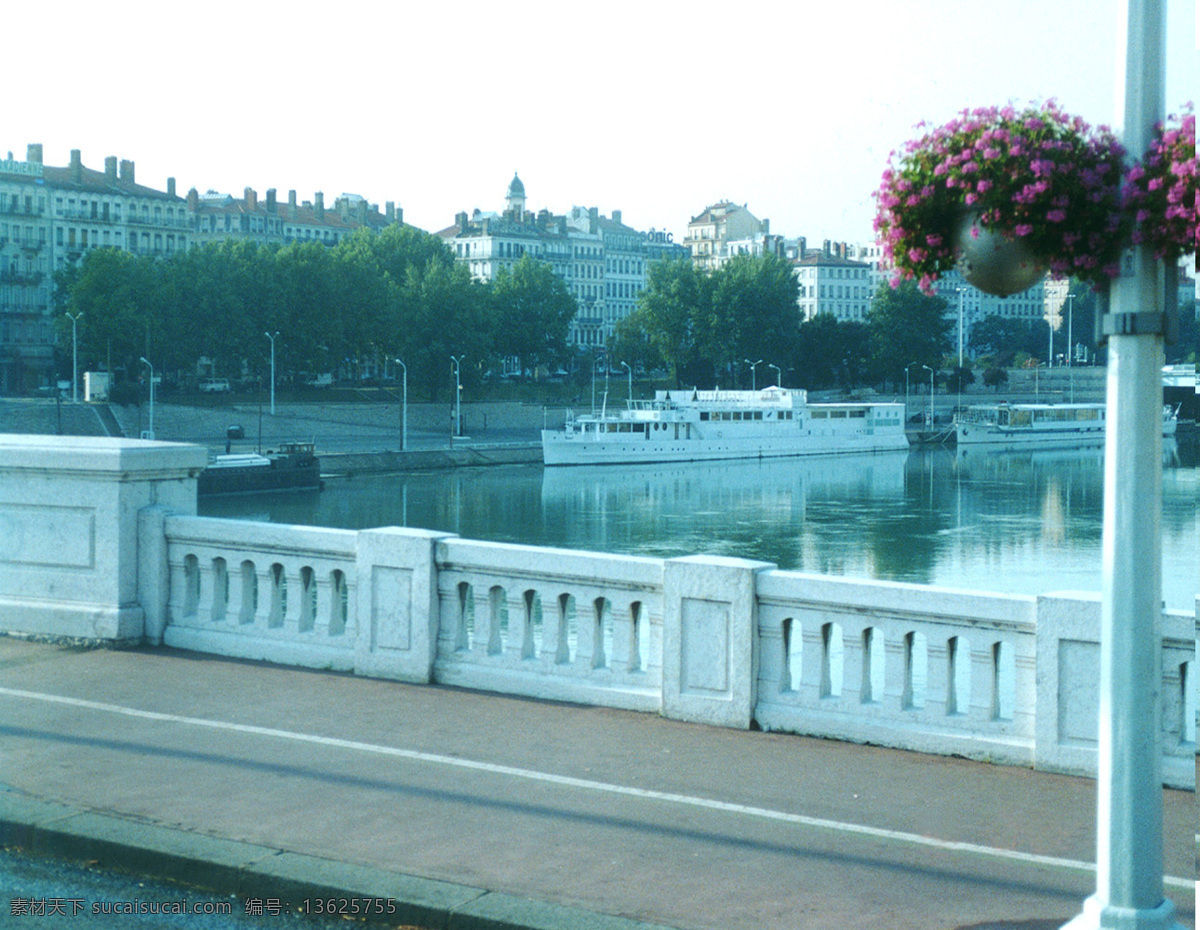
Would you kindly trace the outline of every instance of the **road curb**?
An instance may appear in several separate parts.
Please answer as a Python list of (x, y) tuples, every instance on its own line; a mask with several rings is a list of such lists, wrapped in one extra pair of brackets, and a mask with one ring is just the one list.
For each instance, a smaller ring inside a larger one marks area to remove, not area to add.
[(415, 924), (435, 930), (674, 930), (668, 927), (479, 888), (314, 857), (280, 849), (203, 835), (28, 797), (0, 787), (0, 846), (15, 846), (34, 854), (91, 862), (109, 868), (192, 885), (220, 894), (235, 894), (240, 898), (276, 899), (296, 912), (307, 899), (389, 900), (395, 903), (395, 912), (376, 916), (385, 925)]

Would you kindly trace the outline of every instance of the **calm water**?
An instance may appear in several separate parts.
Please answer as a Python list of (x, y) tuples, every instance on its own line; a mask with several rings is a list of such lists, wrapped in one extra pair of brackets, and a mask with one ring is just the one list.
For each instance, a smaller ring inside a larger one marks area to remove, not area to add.
[[(703, 552), (759, 559), (806, 571), (1025, 594), (1062, 590), (1099, 591), (1102, 520), (1102, 450), (957, 455), (951, 450), (742, 463), (544, 469), (540, 466), (508, 466), (330, 480), (322, 493), (201, 498), (200, 514), (355, 529), (386, 525), (405, 525), (453, 532), (468, 538), (668, 557)], [(1164, 460), (1163, 595), (1170, 608), (1192, 611), (1200, 584), (1200, 458), (1194, 448), (1169, 442)]]

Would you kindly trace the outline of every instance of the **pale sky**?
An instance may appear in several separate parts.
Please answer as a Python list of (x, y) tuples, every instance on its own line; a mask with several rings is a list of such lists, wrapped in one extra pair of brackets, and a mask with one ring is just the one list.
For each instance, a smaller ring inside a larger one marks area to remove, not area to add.
[[(74, 147), (89, 167), (102, 170), (106, 155), (135, 161), (138, 182), (162, 189), (173, 175), (181, 195), (191, 187), (240, 195), (247, 186), (309, 201), (319, 189), (329, 206), (344, 191), (403, 208), (406, 221), (432, 232), (451, 225), (458, 210), (499, 210), (514, 170), (525, 184), (529, 208), (563, 213), (574, 205), (622, 210), (627, 225), (669, 230), (681, 239), (689, 218), (723, 198), (743, 204), (781, 235), (863, 242), (872, 239), (873, 194), (890, 152), (913, 134), (916, 122), (944, 122), (963, 108), (1053, 98), (1091, 123), (1116, 126), (1118, 0), (863, 0), (846, 5), (814, 0), (760, 0), (754, 3), (667, 0), (338, 2), (227, 0), (185, 3), (60, 1), (52, 4), (12, 3), (5, 11), (0, 150), (23, 160), (28, 142), (42, 143), (46, 164), (65, 166)], [(1200, 82), (1198, 0), (1168, 0), (1167, 111), (1195, 98)]]

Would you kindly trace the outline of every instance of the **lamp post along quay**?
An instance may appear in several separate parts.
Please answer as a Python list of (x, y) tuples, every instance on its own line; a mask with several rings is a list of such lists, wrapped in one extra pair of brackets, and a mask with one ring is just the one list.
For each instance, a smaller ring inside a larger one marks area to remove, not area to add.
[[(1162, 479), (1161, 382), (1166, 324), (1163, 265), (1146, 245), (1138, 245), (1125, 252), (1119, 277), (1112, 281), (1109, 310), (1101, 316), (1099, 332), (1109, 340), (1105, 452), (1099, 690), (1097, 849), (1096, 891), (1063, 930), (1183, 930), (1174, 918), (1174, 904), (1164, 897), (1163, 865), (1161, 707), (1162, 656), (1161, 543)], [(1135, 157), (1149, 146), (1155, 124), (1164, 117), (1166, 0), (1121, 0), (1118, 30), (1118, 107), (1125, 150)]]
[(275, 385), (276, 381), (275, 368), (275, 340), (281, 334), (277, 331), (273, 333), (267, 332), (263, 334), (270, 340), (271, 346), (271, 374), (270, 397), (270, 415), (275, 416)]
[(78, 372), (77, 349), (77, 323), (84, 315), (83, 313), (73, 314), (66, 312), (65, 315), (72, 320), (72, 357), (73, 361), (72, 378), (72, 403), (77, 405), (77, 378)]

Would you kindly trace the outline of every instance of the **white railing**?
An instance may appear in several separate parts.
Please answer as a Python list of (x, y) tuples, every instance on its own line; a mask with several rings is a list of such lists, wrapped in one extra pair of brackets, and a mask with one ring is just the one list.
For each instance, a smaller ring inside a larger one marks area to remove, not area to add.
[(169, 515), (164, 522), (169, 576), (168, 616), (162, 639), (169, 646), (303, 666), (351, 671), (354, 667), (357, 534), (349, 531)]
[[(664, 714), (671, 718), (795, 733), (1084, 774), (1095, 774), (1099, 603), (1092, 595), (1013, 596), (778, 571), (768, 564), (698, 556), (667, 560), (493, 543), (398, 528), (356, 532), (168, 515), (163, 520), (168, 575), (163, 641), (173, 646), (224, 655)], [(1195, 637), (1200, 621), (1198, 614), (1164, 613), (1162, 698), (1165, 783), (1191, 787), (1196, 736)]]
[(645, 711), (661, 710), (662, 560), (520, 546), (447, 538), (437, 543), (439, 622), (435, 679), (449, 684), (546, 698), (574, 700)]
[(759, 582), (760, 667), (757, 718), (764, 728), (1023, 764), (1033, 764), (1036, 730), (1037, 598), (932, 589), (917, 585), (848, 580), (788, 572), (770, 572)]

